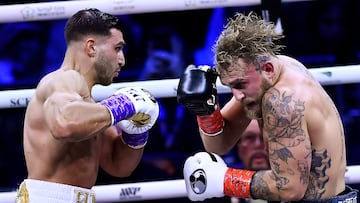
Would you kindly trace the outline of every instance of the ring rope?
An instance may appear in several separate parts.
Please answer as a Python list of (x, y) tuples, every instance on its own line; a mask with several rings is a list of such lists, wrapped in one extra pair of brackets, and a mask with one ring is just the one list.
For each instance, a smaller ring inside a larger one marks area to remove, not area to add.
[[(108, 86), (95, 85), (92, 91), (92, 95), (94, 95), (94, 99), (97, 101), (104, 99), (112, 95), (112, 93), (119, 89), (119, 88), (137, 86), (145, 88), (151, 92), (156, 98), (171, 97), (175, 97), (176, 95), (179, 79), (166, 79), (162, 80), (154, 80), (130, 82), (114, 83)], [(351, 65), (347, 66), (339, 66), (318, 68), (308, 69), (322, 85), (330, 85), (341, 84), (356, 83), (360, 82), (360, 65)], [(10, 90), (0, 91), (0, 109), (5, 108), (11, 108), (26, 107), (34, 93), (36, 89), (20, 89), (18, 90)], [(218, 93), (229, 93), (231, 92), (229, 88), (221, 84), (218, 78), (217, 85)]]
[[(119, 202), (143, 201), (146, 200), (167, 199), (176, 198), (186, 198), (187, 196), (185, 182), (183, 179), (179, 179), (175, 180), (156, 181), (146, 182), (142, 182), (121, 184), (103, 185), (97, 185), (92, 188), (96, 194), (96, 200), (98, 203)], [(360, 165), (355, 165), (353, 166), (347, 166), (345, 176), (345, 182), (348, 184), (360, 183)], [(13, 203), (17, 192), (4, 192), (0, 194), (0, 202), (5, 203)]]
[[(165, 0), (104, 0), (100, 1), (96, 0), (82, 0), (80, 1), (64, 1), (44, 2), (36, 3), (14, 4), (0, 6), (0, 23), (7, 22), (35, 21), (46, 20), (64, 19), (69, 17), (77, 11), (86, 7), (95, 7), (103, 11), (114, 15), (131, 14), (157, 12), (203, 9), (207, 9), (219, 7), (227, 7), (260, 5), (262, 0), (183, 0), (173, 0), (171, 1)], [(285, 2), (292, 2), (303, 1), (305, 0), (282, 0)]]

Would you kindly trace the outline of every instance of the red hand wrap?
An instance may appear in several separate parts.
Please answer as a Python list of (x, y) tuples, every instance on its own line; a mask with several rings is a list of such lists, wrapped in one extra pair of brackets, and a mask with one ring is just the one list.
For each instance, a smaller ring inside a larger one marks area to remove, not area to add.
[(237, 169), (229, 168), (228, 169), (225, 174), (224, 183), (224, 193), (226, 196), (242, 198), (250, 198), (250, 186), (252, 178), (255, 173), (255, 171)]
[(219, 134), (223, 131), (224, 121), (220, 111), (220, 109), (218, 106), (215, 111), (210, 115), (202, 116), (197, 116), (197, 121), (199, 126), (203, 133), (209, 136), (215, 136)]

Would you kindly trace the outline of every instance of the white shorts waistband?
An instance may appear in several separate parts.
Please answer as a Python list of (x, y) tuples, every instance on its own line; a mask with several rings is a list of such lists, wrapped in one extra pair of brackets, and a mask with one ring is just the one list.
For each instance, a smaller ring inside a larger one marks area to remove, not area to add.
[(95, 203), (95, 192), (89, 189), (74, 186), (63, 184), (31, 179), (25, 179), (21, 185), (20, 184), (19, 193), (23, 189), (25, 189), (20, 187), (25, 187), (26, 191), (27, 191), (28, 197), (30, 203), (44, 202), (59, 203)]

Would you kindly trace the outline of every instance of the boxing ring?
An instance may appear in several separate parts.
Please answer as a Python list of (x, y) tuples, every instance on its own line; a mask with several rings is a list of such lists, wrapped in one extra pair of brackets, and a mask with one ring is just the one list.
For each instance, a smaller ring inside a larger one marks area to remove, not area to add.
[[(70, 16), (78, 10), (87, 7), (96, 7), (104, 11), (115, 15), (139, 13), (168, 11), (200, 9), (222, 7), (245, 6), (261, 4), (259, 0), (172, 0), (170, 5), (168, 0), (156, 0), (152, 1), (144, 0), (105, 0), (101, 1), (79, 0), (77, 1), (64, 1), (41, 3), (15, 4), (11, 5), (0, 6), (0, 22), (16, 22), (25, 21), (48, 20), (66, 18)], [(121, 184), (103, 185), (97, 185), (92, 188), (96, 194), (97, 202), (125, 202), (162, 199), (181, 198), (186, 197), (186, 193), (185, 184), (183, 179), (142, 182)], [(119, 88), (133, 86), (141, 86), (149, 90), (156, 98), (175, 97), (177, 89), (178, 79), (168, 79), (166, 80), (155, 80), (132, 82), (116, 83), (106, 86), (96, 85), (93, 89), (94, 100), (98, 101), (108, 97)], [(349, 66), (338, 66), (309, 69), (322, 85), (332, 85), (356, 83), (360, 83), (360, 65), (353, 65)], [(25, 108), (34, 93), (35, 89), (20, 89), (18, 90), (12, 90), (0, 91), (0, 108)], [(360, 183), (360, 166), (355, 165), (348, 166), (345, 175), (345, 180), (347, 184), (351, 184)], [(16, 191), (0, 192), (0, 203), (7, 203), (14, 202)], [(230, 93), (230, 89), (222, 85), (218, 79), (217, 84), (219, 94)], [(283, 0), (283, 2), (294, 2), (299, 0)]]

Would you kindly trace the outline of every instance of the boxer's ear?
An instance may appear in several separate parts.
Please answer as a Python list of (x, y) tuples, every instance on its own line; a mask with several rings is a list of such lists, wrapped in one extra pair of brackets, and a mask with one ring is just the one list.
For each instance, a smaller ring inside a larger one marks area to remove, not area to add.
[(84, 48), (86, 53), (91, 57), (95, 56), (96, 50), (95, 42), (94, 39), (90, 38), (88, 40), (87, 38)]
[(265, 62), (261, 65), (262, 75), (267, 79), (270, 81), (273, 81), (275, 73), (273, 62), (272, 64), (270, 61), (267, 61)]
[(269, 61), (264, 62), (261, 66), (262, 70), (263, 71), (268, 74), (273, 74), (274, 72), (274, 68), (273, 64)]

